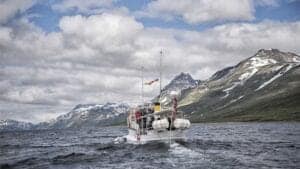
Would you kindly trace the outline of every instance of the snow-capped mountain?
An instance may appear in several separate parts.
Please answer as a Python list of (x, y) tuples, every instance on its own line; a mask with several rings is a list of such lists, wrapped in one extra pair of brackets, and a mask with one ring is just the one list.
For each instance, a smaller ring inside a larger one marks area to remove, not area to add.
[(76, 128), (89, 127), (106, 126), (113, 125), (122, 124), (126, 121), (127, 113), (129, 110), (129, 105), (125, 104), (109, 103), (104, 104), (79, 104), (68, 113), (60, 116), (54, 119), (49, 122), (44, 122), (37, 124), (28, 123), (24, 122), (20, 122), (15, 120), (0, 120), (0, 131), (24, 130), (39, 129), (55, 129)]
[[(46, 124), (46, 128), (67, 128), (82, 127), (101, 126), (114, 125), (119, 124), (125, 121), (129, 107), (127, 104), (107, 103), (105, 104), (82, 104), (78, 105), (68, 113), (64, 115), (62, 115), (53, 120), (49, 123)], [(45, 127), (45, 123), (44, 126), (42, 127)]]
[(0, 120), (0, 131), (7, 131), (24, 130), (28, 130), (32, 129), (34, 125), (32, 123), (22, 122), (14, 120)]
[(198, 83), (198, 81), (193, 79), (191, 75), (188, 73), (181, 72), (179, 75), (175, 76), (175, 78), (167, 85), (163, 88), (163, 91), (171, 93), (169, 92), (173, 91), (179, 91), (190, 88), (195, 88)]
[(199, 84), (202, 82), (199, 80), (194, 80), (190, 74), (181, 72), (179, 75), (178, 75), (167, 85), (162, 89), (162, 93), (160, 101), (165, 105), (167, 105), (171, 102), (172, 98), (172, 95), (177, 95), (175, 96), (180, 97), (183, 91), (189, 89), (194, 88)]
[[(171, 104), (172, 95), (176, 93), (179, 100), (179, 108), (188, 114), (193, 122), (212, 121), (248, 121), (271, 120), (300, 120), (300, 56), (292, 53), (280, 51), (276, 49), (265, 50), (261, 49), (256, 54), (234, 66), (218, 71), (207, 80), (203, 81), (195, 80), (187, 73), (181, 73), (174, 78), (168, 85), (163, 88), (162, 93), (161, 102), (166, 105)], [(57, 118), (49, 122), (45, 122), (35, 125), (30, 123), (20, 122), (13, 120), (0, 120), (0, 130), (18, 130), (41, 129), (49, 129), (54, 128), (58, 129), (103, 126), (121, 124), (125, 124), (127, 112), (129, 111), (129, 106), (125, 104), (109, 103), (105, 104), (83, 104), (78, 105), (68, 113)]]
[[(210, 118), (210, 121), (226, 120), (226, 118), (237, 117), (240, 119), (251, 120), (256, 118), (266, 120), (287, 118), (284, 114), (292, 113), (289, 118), (295, 117), (295, 112), (300, 111), (300, 101), (297, 101), (300, 96), (300, 58), (297, 54), (282, 52), (276, 49), (265, 50), (261, 49), (253, 56), (241, 62), (235, 66), (226, 68), (217, 72), (209, 79), (201, 83), (198, 87), (188, 90), (186, 95), (180, 100), (181, 107), (194, 115), (198, 120), (196, 121), (206, 121)], [(257, 115), (258, 112), (268, 113), (268, 115), (264, 114)], [(293, 98), (294, 100), (286, 104), (283, 104)], [(275, 115), (275, 109), (277, 114)]]

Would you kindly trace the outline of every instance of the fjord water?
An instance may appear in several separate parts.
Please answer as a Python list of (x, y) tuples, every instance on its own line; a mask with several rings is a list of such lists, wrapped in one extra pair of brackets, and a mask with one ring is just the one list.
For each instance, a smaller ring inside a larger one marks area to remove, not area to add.
[(160, 143), (151, 143), (144, 145), (135, 145), (123, 143), (116, 144), (112, 141), (118, 137), (125, 135), (127, 132), (126, 126), (116, 127), (109, 127), (75, 130), (56, 130), (34, 131), (4, 132), (0, 133), (0, 168), (66, 168), (70, 169), (83, 168), (113, 168), (117, 169), (130, 168), (147, 168), (151, 169), (158, 168), (166, 169), (177, 168), (264, 168), (296, 168), (300, 166), (300, 123), (293, 122), (289, 123), (283, 122), (271, 122), (269, 123), (216, 123), (194, 124), (187, 133), (188, 139), (186, 142), (174, 142), (170, 144)]

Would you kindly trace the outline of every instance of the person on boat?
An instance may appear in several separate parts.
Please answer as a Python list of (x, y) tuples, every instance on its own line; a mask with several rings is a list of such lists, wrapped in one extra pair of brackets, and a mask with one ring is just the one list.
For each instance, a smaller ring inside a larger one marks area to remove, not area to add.
[(147, 114), (151, 115), (147, 117), (147, 127), (149, 130), (153, 129), (152, 124), (154, 120), (154, 116), (150, 114), (153, 114), (154, 112), (154, 108), (153, 107), (149, 107), (147, 110)]
[(141, 117), (142, 115), (140, 110), (137, 110), (135, 113), (136, 121), (140, 128), (141, 128)]
[(141, 127), (146, 128), (147, 116), (146, 116), (148, 113), (146, 109), (144, 107), (141, 112), (142, 116), (142, 120), (143, 126)]
[(148, 110), (148, 114), (150, 114), (154, 113), (154, 108), (153, 107), (149, 107)]

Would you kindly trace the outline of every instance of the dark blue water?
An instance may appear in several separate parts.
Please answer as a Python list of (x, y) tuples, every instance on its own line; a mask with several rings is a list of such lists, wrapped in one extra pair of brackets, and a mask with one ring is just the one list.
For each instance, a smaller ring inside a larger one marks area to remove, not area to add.
[(111, 127), (77, 130), (60, 130), (9, 132), (4, 132), (0, 133), (0, 168), (67, 168), (71, 169), (82, 168), (113, 168), (117, 169), (130, 168), (134, 169), (147, 168), (151, 169), (186, 168), (278, 168), (300, 168), (300, 123), (221, 123), (213, 124), (194, 124), (187, 134), (189, 139), (185, 142), (175, 142), (170, 145), (163, 143), (154, 143), (143, 145), (133, 145), (124, 143), (118, 144), (114, 144), (113, 140), (117, 137), (124, 136), (127, 132), (126, 127)]

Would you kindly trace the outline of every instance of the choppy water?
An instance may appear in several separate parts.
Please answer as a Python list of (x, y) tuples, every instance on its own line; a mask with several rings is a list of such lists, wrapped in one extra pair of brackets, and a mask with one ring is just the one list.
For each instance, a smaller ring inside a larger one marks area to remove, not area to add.
[(125, 135), (127, 131), (125, 127), (110, 127), (87, 130), (73, 130), (9, 132), (0, 133), (0, 168), (67, 168), (71, 169), (82, 168), (113, 168), (117, 169), (130, 168), (145, 168), (154, 169), (159, 168), (163, 169), (174, 168), (259, 168), (300, 168), (300, 123), (220, 123), (216, 124), (201, 124), (193, 125), (186, 135), (190, 138), (186, 142), (172, 143), (171, 145), (162, 143), (154, 143), (143, 145), (133, 145), (124, 143), (120, 144), (114, 144), (113, 140), (117, 137)]

